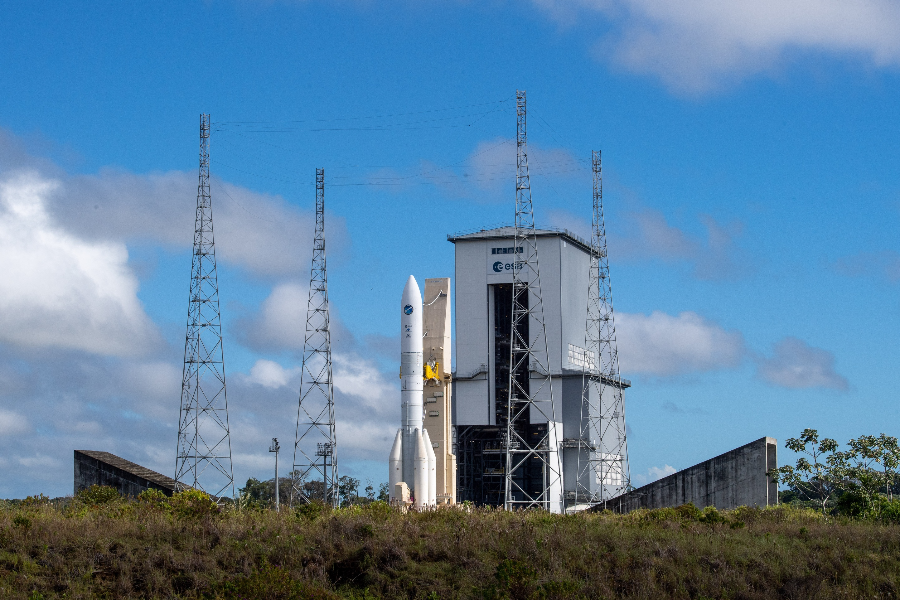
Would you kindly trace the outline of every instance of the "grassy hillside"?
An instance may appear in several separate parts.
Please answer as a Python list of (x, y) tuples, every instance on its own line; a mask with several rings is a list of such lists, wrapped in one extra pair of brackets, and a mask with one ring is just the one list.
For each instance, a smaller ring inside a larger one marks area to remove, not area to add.
[(558, 516), (537, 512), (452, 509), (402, 515), (382, 503), (333, 511), (317, 509), (295, 510), (219, 509), (200, 496), (188, 494), (170, 501), (155, 496), (132, 502), (111, 498), (73, 500), (56, 505), (37, 499), (0, 507), (0, 598), (222, 598), (226, 599), (357, 598), (509, 598), (513, 599), (638, 598), (897, 598), (900, 594), (900, 526), (824, 517), (810, 510), (787, 508), (699, 512), (691, 506), (618, 516), (609, 514)]

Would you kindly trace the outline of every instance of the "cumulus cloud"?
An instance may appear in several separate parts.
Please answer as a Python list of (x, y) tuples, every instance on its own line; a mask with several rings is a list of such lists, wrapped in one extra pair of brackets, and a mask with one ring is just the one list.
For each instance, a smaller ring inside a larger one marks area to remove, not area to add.
[(51, 347), (74, 349), (105, 355), (129, 355), (142, 353), (159, 342), (158, 332), (137, 298), (138, 281), (128, 266), (128, 251), (122, 242), (85, 240), (55, 224), (47, 208), (47, 198), (60, 187), (60, 183), (32, 172), (16, 174), (0, 181), (0, 267), (4, 274), (0, 281), (0, 340), (17, 346), (30, 348)]
[(571, 24), (592, 14), (601, 18), (605, 34), (597, 48), (598, 56), (635, 72), (656, 76), (668, 87), (681, 93), (702, 93), (744, 76), (767, 71), (782, 64), (792, 51), (852, 57), (874, 67), (895, 67), (900, 65), (900, 40), (895, 33), (900, 27), (900, 5), (890, 0), (803, 0), (792, 2), (773, 0), (722, 2), (715, 0), (686, 0), (678, 3), (649, 0), (532, 0), (535, 5), (561, 23)]
[(650, 467), (647, 472), (647, 474), (634, 474), (632, 477), (633, 484), (639, 487), (653, 482), (678, 472), (675, 468), (667, 464), (662, 467)]
[(287, 369), (283, 367), (278, 363), (270, 360), (260, 359), (251, 368), (247, 380), (258, 384), (270, 389), (274, 389), (286, 386), (294, 377), (299, 372), (299, 368)]
[[(196, 204), (197, 173), (176, 171), (162, 173), (136, 174), (105, 168), (97, 174), (71, 177), (53, 198), (52, 213), (72, 231), (98, 239), (118, 239), (157, 242), (174, 247), (189, 247), (193, 242), (194, 217)], [(243, 267), (253, 274), (269, 277), (295, 276), (308, 271), (315, 217), (313, 211), (300, 209), (278, 196), (260, 193), (224, 182), (214, 177), (211, 186), (217, 259)], [(348, 241), (343, 219), (329, 214), (326, 219), (332, 256), (337, 256)]]
[(303, 349), (308, 305), (308, 288), (296, 282), (282, 282), (273, 287), (271, 293), (263, 302), (258, 313), (252, 317), (240, 319), (235, 325), (240, 339), (251, 348), (266, 350)]
[(848, 380), (836, 372), (834, 355), (826, 350), (810, 346), (802, 340), (792, 337), (787, 337), (777, 343), (774, 348), (774, 356), (758, 359), (758, 376), (769, 383), (783, 387), (795, 389), (802, 388), (822, 388), (846, 391), (849, 387)]
[(659, 311), (655, 311), (650, 315), (627, 313), (618, 313), (616, 319), (619, 354), (623, 373), (639, 373), (662, 376), (673, 376), (691, 372), (709, 371), (737, 367), (746, 356), (746, 349), (742, 335), (736, 331), (728, 331), (693, 312), (684, 312), (675, 317)]
[(31, 429), (29, 422), (25, 416), (13, 411), (0, 409), (0, 435), (14, 435), (27, 432)]
[[(673, 264), (689, 264), (693, 276), (702, 280), (717, 280), (732, 279), (744, 276), (749, 272), (749, 262), (736, 243), (743, 231), (743, 224), (737, 221), (724, 224), (707, 215), (700, 215), (699, 219), (706, 235), (694, 235), (670, 224), (661, 211), (645, 208), (637, 211), (628, 211), (622, 214), (622, 220), (616, 228), (608, 228), (608, 243), (611, 257), (615, 260), (629, 261), (656, 260)], [(558, 209), (548, 212), (549, 222), (554, 226), (566, 228), (588, 240), (591, 234), (591, 224), (567, 211)]]

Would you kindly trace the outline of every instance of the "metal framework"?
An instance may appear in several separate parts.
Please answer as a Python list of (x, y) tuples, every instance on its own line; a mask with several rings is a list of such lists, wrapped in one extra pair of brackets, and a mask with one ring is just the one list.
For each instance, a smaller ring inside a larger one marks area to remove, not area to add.
[[(549, 510), (561, 501), (561, 466), (559, 452), (560, 431), (556, 431), (556, 418), (549, 364), (549, 356), (543, 312), (537, 245), (527, 157), (526, 116), (526, 93), (517, 90), (517, 156), (515, 229), (514, 240), (515, 253), (512, 290), (512, 318), (510, 340), (510, 369), (505, 421), (502, 425), (501, 440), (505, 461), (504, 476), (504, 505), (506, 509), (537, 507)], [(545, 428), (536, 428), (531, 425), (544, 422), (550, 424)], [(558, 489), (560, 498), (552, 497), (551, 489)]]
[(209, 114), (203, 114), (200, 120), (200, 162), (188, 316), (187, 321), (180, 414), (175, 475), (176, 489), (194, 488), (202, 490), (218, 498), (229, 492), (234, 497), (234, 489), (223, 350), (209, 176), (209, 147), (210, 127)]
[(293, 464), (291, 501), (298, 500), (306, 502), (320, 500), (337, 507), (339, 499), (337, 448), (335, 430), (329, 307), (327, 289), (324, 213), (324, 169), (316, 169), (316, 220), (312, 261), (298, 413)]
[(601, 151), (593, 151), (592, 156), (593, 186), (593, 209), (590, 270), (581, 409), (580, 432), (576, 486), (576, 503), (601, 504), (628, 490), (630, 485), (630, 472), (628, 463), (625, 422), (624, 389), (628, 385), (620, 377), (602, 198)]

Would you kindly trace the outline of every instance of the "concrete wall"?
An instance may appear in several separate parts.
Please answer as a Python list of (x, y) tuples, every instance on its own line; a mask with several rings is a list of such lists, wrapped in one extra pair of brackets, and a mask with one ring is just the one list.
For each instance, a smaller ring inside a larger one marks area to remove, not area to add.
[(777, 440), (766, 437), (760, 439), (610, 500), (606, 507), (617, 512), (627, 512), (640, 508), (654, 509), (692, 503), (698, 507), (714, 506), (719, 509), (729, 509), (741, 506), (766, 506), (777, 504), (777, 485), (765, 473), (777, 467)]
[(101, 485), (113, 487), (122, 495), (134, 497), (147, 489), (156, 489), (168, 495), (172, 495), (175, 483), (172, 479), (153, 471), (109, 453), (96, 451), (74, 450), (74, 494), (93, 485)]

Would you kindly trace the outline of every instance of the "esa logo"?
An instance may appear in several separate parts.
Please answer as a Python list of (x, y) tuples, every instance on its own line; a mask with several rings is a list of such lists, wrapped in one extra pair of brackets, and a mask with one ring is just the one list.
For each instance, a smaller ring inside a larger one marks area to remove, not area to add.
[(413, 306), (408, 304), (404, 306), (403, 311), (406, 315), (411, 315), (413, 312)]
[(523, 262), (517, 262), (505, 263), (501, 261), (497, 261), (492, 264), (492, 269), (495, 273), (499, 273), (513, 271), (522, 268)]

